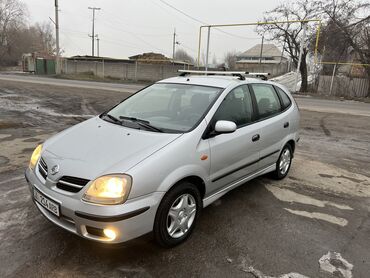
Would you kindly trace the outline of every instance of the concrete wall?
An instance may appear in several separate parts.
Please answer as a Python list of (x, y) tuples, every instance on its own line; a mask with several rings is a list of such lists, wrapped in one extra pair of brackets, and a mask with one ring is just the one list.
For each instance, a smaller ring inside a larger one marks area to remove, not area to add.
[(87, 61), (71, 60), (64, 60), (62, 64), (62, 73), (67, 74), (76, 74), (91, 73), (99, 77), (109, 77), (126, 80), (141, 81), (149, 81), (154, 82), (166, 78), (177, 76), (179, 75), (178, 70), (181, 69), (187, 69), (187, 66), (182, 65), (162, 64), (127, 63), (119, 62), (121, 63)]

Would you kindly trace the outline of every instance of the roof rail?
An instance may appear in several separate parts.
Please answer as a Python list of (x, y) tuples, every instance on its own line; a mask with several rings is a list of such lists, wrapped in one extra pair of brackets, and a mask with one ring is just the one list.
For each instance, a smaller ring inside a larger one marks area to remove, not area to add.
[(246, 72), (246, 75), (251, 76), (256, 76), (254, 77), (259, 78), (263, 80), (267, 80), (268, 78), (266, 77), (270, 75), (270, 73), (265, 72), (267, 73), (260, 72), (262, 73), (255, 72), (257, 73), (251, 72)]
[(180, 71), (180, 76), (185, 76), (191, 74), (195, 74), (214, 75), (225, 75), (234, 76), (241, 80), (245, 80), (245, 76), (249, 76), (262, 79), (263, 80), (267, 80), (267, 76), (271, 74), (269, 73), (256, 73), (240, 71), (211, 71), (191, 70), (178, 70), (179, 73)]

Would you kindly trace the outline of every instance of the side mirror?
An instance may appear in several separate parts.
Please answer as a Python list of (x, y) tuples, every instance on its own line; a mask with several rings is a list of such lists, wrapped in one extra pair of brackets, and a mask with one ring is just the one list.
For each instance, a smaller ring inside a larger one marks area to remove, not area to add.
[(222, 120), (218, 121), (217, 121), (215, 125), (215, 131), (220, 134), (227, 133), (232, 133), (236, 131), (237, 127), (235, 123), (231, 121), (227, 121)]

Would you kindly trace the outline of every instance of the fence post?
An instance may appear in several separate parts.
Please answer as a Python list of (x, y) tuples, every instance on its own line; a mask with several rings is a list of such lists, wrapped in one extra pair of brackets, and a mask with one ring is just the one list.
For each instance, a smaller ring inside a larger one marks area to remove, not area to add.
[(335, 74), (337, 64), (335, 64), (333, 70), (331, 81), (330, 86), (329, 95), (333, 94), (332, 93), (333, 86)]

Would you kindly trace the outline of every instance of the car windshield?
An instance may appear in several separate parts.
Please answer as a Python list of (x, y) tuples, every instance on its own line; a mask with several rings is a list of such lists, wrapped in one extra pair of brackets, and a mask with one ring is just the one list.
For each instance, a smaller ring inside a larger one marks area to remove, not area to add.
[(153, 131), (172, 132), (181, 133), (189, 131), (194, 128), (222, 90), (221, 88), (201, 86), (197, 85), (171, 84), (167, 83), (158, 83), (144, 89), (121, 103), (108, 112), (108, 116), (117, 120), (121, 120), (124, 126), (126, 122), (130, 122), (129, 127), (133, 127), (132, 122), (137, 123), (138, 128), (143, 128), (147, 127), (147, 129)]

